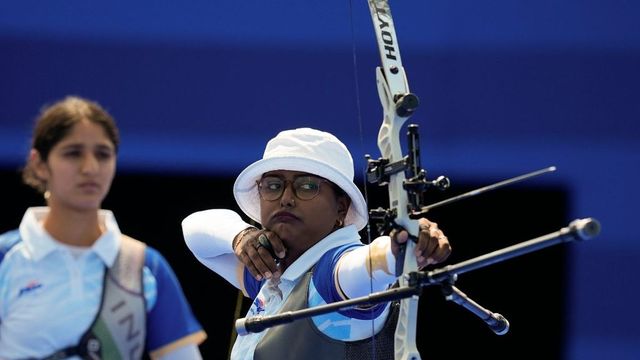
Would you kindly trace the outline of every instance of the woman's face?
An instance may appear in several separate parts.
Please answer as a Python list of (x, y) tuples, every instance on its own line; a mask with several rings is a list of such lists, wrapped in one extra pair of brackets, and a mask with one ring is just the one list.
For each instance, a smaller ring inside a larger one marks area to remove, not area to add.
[(116, 161), (116, 153), (114, 145), (108, 137), (104, 129), (99, 125), (86, 120), (82, 120), (74, 125), (68, 135), (53, 147), (46, 162), (42, 160), (37, 152), (33, 155), (37, 162), (36, 171), (39, 177), (45, 180), (50, 196), (48, 202), (51, 207), (63, 207), (79, 211), (99, 209), (110, 188), (115, 173)]
[[(267, 229), (276, 233), (287, 247), (287, 254), (295, 259), (334, 230), (338, 220), (345, 218), (349, 205), (349, 200), (345, 196), (337, 197), (330, 182), (320, 177), (300, 172), (279, 170), (266, 173), (262, 177), (273, 177), (284, 180), (284, 188), (281, 196), (274, 200), (266, 200), (261, 196), (260, 200), (261, 208), (261, 223)], [(303, 181), (297, 184), (301, 187), (298, 195), (304, 197), (303, 192), (309, 191), (310, 185), (318, 183), (319, 187), (317, 195), (311, 199), (305, 200), (298, 198), (293, 190), (294, 180), (302, 177), (311, 177), (311, 184), (307, 184)]]

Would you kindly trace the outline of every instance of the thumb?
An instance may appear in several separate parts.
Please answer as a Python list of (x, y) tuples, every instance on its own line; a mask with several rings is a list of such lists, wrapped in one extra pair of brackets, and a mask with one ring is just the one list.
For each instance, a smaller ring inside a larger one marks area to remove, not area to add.
[(407, 242), (408, 238), (408, 232), (405, 230), (400, 230), (402, 231), (397, 231), (393, 234), (391, 236), (392, 240), (396, 242), (396, 243), (403, 244)]

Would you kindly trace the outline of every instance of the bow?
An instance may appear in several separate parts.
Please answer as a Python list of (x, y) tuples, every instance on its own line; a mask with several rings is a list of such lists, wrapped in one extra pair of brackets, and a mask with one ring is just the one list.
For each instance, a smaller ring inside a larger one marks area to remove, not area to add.
[[(367, 177), (369, 182), (388, 185), (390, 210), (379, 209), (371, 213), (372, 219), (382, 219), (384, 223), (383, 227), (396, 226), (404, 228), (412, 237), (416, 237), (419, 231), (417, 221), (410, 219), (409, 214), (420, 207), (422, 185), (413, 188), (407, 184), (426, 184), (426, 172), (420, 169), (417, 135), (417, 126), (410, 126), (409, 144), (411, 154), (405, 158), (402, 153), (400, 142), (400, 132), (403, 125), (413, 113), (419, 102), (417, 97), (410, 92), (402, 62), (388, 0), (368, 0), (381, 59), (381, 65), (376, 70), (377, 87), (384, 114), (377, 141), (382, 158), (375, 160), (368, 159)], [(421, 359), (415, 344), (418, 297), (414, 296), (401, 300), (399, 317), (394, 340), (395, 359)], [(408, 240), (404, 251), (404, 261), (400, 262), (402, 270), (397, 266), (396, 273), (407, 274), (418, 269), (416, 260), (413, 254), (414, 243)], [(404, 275), (399, 278), (400, 286), (406, 286), (408, 280)]]

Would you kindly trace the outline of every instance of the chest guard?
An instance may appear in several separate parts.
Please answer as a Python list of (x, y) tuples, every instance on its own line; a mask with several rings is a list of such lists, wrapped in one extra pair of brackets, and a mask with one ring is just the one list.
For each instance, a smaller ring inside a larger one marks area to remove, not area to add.
[[(371, 359), (392, 360), (394, 355), (394, 339), (395, 325), (397, 321), (399, 305), (393, 301), (387, 320), (379, 333), (372, 337), (354, 342), (346, 342), (333, 339), (322, 333), (314, 324), (312, 318), (301, 319), (285, 325), (270, 328), (258, 344), (254, 353), (254, 360), (318, 359), (345, 360), (366, 360)], [(307, 308), (309, 287), (313, 271), (309, 271), (295, 286), (280, 312), (293, 311)]]
[(145, 248), (145, 244), (123, 234), (120, 248), (116, 259), (113, 265), (105, 271), (101, 306), (94, 321), (91, 326), (84, 334), (77, 345), (60, 350), (42, 359), (47, 360), (65, 359), (72, 356), (76, 356), (88, 360), (137, 360), (142, 358), (144, 352), (146, 333), (146, 305), (143, 290), (143, 272)]

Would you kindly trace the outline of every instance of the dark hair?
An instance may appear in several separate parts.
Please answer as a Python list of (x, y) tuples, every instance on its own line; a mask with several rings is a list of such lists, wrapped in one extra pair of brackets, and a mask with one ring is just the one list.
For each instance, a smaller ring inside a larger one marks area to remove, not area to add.
[[(95, 102), (75, 96), (69, 96), (44, 108), (38, 117), (33, 131), (31, 148), (37, 151), (43, 161), (47, 161), (51, 149), (69, 134), (74, 125), (81, 121), (86, 120), (101, 126), (113, 144), (117, 153), (119, 142), (119, 132), (114, 120), (108, 112)], [(43, 193), (46, 191), (46, 183), (37, 176), (29, 160), (21, 172), (24, 183)]]

